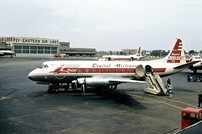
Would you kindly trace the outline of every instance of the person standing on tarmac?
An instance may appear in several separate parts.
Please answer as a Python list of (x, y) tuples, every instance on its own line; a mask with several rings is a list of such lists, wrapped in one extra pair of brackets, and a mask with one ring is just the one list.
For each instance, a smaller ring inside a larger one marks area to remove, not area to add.
[(167, 84), (170, 85), (171, 85), (170, 77), (167, 81)]
[(200, 107), (200, 105), (202, 102), (202, 91), (200, 91), (198, 95), (198, 107)]
[(167, 81), (167, 95), (168, 93), (170, 100), (172, 98), (173, 92), (172, 93), (173, 86), (172, 88), (170, 77)]

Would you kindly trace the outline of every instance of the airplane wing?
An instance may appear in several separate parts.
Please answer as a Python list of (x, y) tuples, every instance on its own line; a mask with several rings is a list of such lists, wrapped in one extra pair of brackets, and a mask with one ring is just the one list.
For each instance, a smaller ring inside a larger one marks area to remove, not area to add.
[(103, 76), (105, 77), (101, 76), (94, 76), (92, 77), (83, 78), (83, 77), (77, 79), (78, 83), (82, 84), (85, 81), (87, 84), (92, 85), (106, 85), (104, 84), (109, 85), (117, 84), (126, 83), (148, 83), (145, 81), (137, 80), (133, 80), (129, 78), (117, 77)]
[(188, 67), (198, 62), (201, 62), (199, 61), (192, 61), (187, 63), (174, 67), (174, 69), (183, 69)]
[(95, 77), (87, 78), (88, 79), (89, 79), (95, 82), (97, 81), (98, 82), (104, 81), (108, 83), (119, 83), (117, 84), (126, 83), (148, 83), (146, 81), (136, 80), (134, 80), (129, 78), (117, 77), (113, 77), (107, 76), (109, 77), (97, 76), (93, 76)]

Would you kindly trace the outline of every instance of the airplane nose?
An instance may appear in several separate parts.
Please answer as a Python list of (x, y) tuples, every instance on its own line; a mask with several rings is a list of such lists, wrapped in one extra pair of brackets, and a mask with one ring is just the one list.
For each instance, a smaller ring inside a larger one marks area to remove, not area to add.
[(28, 74), (28, 78), (31, 80), (35, 80), (32, 78), (34, 78), (33, 71), (32, 71)]
[(38, 81), (38, 76), (39, 78), (37, 71), (38, 70), (34, 70), (32, 71), (28, 74), (28, 78), (31, 80), (36, 81)]
[(42, 81), (47, 78), (47, 76), (46, 78), (43, 74), (43, 70), (42, 72), (40, 69), (36, 69), (32, 71), (28, 74), (28, 78), (31, 80), (36, 81)]

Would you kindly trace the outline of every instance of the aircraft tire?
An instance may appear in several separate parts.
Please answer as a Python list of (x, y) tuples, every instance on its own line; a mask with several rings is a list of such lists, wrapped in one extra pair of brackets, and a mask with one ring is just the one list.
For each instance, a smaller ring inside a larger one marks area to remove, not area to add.
[(84, 94), (85, 92), (87, 87), (86, 84), (82, 84), (81, 87), (81, 88), (83, 92)]

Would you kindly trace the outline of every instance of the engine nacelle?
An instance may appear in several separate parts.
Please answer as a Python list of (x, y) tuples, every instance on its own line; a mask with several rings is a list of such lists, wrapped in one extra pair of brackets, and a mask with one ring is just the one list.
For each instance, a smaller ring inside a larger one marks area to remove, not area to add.
[(78, 78), (77, 81), (79, 86), (83, 84), (86, 84), (84, 85), (92, 87), (101, 86), (106, 86), (110, 85), (110, 84), (107, 79), (102, 79), (95, 77), (91, 77), (93, 78)]

